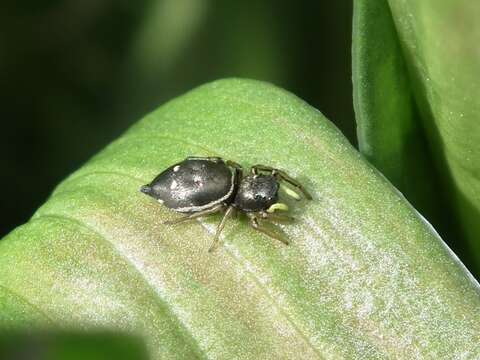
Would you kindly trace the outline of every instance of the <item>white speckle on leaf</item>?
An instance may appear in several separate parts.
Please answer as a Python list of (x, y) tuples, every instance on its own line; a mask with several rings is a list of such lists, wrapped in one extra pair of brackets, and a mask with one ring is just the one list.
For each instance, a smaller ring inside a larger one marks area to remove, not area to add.
[(176, 165), (173, 169), (174, 172), (176, 172), (180, 169), (180, 165)]
[(178, 186), (178, 184), (174, 179), (171, 184), (170, 189), (173, 190)]

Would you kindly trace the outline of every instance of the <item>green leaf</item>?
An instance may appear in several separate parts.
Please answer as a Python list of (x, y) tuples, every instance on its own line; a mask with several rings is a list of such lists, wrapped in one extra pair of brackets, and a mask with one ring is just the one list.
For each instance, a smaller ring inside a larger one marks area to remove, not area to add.
[[(154, 358), (361, 358), (438, 358), (480, 355), (477, 342), (480, 331), (480, 287), (430, 226), (381, 174), (372, 168), (329, 121), (299, 98), (262, 81), (222, 80), (201, 87), (165, 105), (147, 117), (59, 185), (47, 203), (38, 210), (32, 220), (0, 241), (1, 321), (10, 327), (40, 326), (120, 329), (144, 336)], [(160, 224), (176, 216), (137, 190), (162, 170), (189, 155), (216, 155), (248, 165), (264, 163), (284, 169), (304, 183), (315, 199), (293, 207), (296, 223), (281, 226), (292, 242), (288, 247), (253, 231), (243, 219), (230, 220), (223, 234), (224, 245), (214, 254), (207, 253), (219, 215), (174, 227)]]
[(477, 240), (480, 234), (480, 226), (477, 220), (480, 215), (480, 128), (477, 119), (480, 114), (480, 85), (475, 80), (480, 70), (480, 57), (475, 45), (480, 34), (477, 17), (480, 6), (477, 2), (465, 1), (453, 2), (448, 0), (406, 1), (369, 0), (354, 2), (353, 68), (354, 98), (360, 151), (402, 191), (405, 195), (440, 231), (476, 274), (480, 274), (480, 246)]
[(47, 360), (109, 360), (113, 359), (120, 360), (147, 360), (147, 354), (142, 342), (135, 338), (124, 334), (115, 334), (100, 332), (94, 332), (89, 334), (78, 332), (43, 332), (34, 334), (30, 333), (1, 334), (0, 339), (0, 359), (24, 359)]
[(480, 27), (478, 21), (480, 10), (480, 2), (467, 0), (451, 1), (447, 0), (403, 1), (389, 1), (408, 64), (411, 71), (416, 99), (420, 106), (424, 126), (432, 147), (435, 161), (442, 174), (445, 191), (450, 201), (450, 205), (458, 216), (464, 235), (469, 242), (471, 252), (476, 258), (475, 271), (480, 274), (480, 222), (480, 132), (480, 82), (476, 80), (480, 73), (480, 53), (477, 46), (480, 36)]
[(438, 186), (436, 182), (435, 170), (430, 156), (417, 107), (414, 101), (406, 67), (387, 0), (354, 1), (354, 15), (352, 49), (353, 92), (357, 126), (357, 134), (360, 151), (413, 203), (416, 208), (430, 220), (438, 224), (442, 209), (439, 205)]

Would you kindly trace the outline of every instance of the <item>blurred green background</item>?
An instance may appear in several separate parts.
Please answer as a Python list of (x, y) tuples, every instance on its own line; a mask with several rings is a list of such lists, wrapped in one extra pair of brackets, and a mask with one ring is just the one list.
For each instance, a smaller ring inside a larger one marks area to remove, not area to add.
[(242, 1), (184, 0), (45, 0), (3, 1), (0, 13), (0, 57), (2, 140), (0, 144), (0, 159), (2, 199), (0, 203), (0, 238), (18, 225), (26, 221), (60, 181), (141, 117), (166, 101), (202, 83), (225, 77), (248, 77), (272, 82), (293, 92), (319, 109), (338, 126), (351, 141), (355, 143), (351, 80), (351, 31), (352, 1), (311, 1), (281, 2), (273, 0)]

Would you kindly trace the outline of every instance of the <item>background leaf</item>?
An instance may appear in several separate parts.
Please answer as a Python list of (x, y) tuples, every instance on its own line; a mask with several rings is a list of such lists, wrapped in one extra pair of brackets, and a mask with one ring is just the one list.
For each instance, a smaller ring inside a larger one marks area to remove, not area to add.
[(148, 359), (146, 351), (141, 341), (133, 337), (122, 334), (98, 333), (49, 332), (44, 333), (27, 333), (1, 334), (0, 339), (0, 359), (27, 360), (82, 360), (86, 359), (91, 360), (144, 360)]
[(391, 0), (390, 4), (412, 75), (415, 94), (422, 113), (422, 117), (434, 154), (434, 159), (443, 175), (444, 190), (449, 197), (452, 207), (458, 216), (464, 234), (476, 259), (476, 273), (480, 272), (480, 244), (478, 240), (480, 233), (480, 141), (480, 83), (475, 80), (480, 72), (480, 53), (476, 45), (480, 36), (480, 27), (477, 22), (480, 11), (480, 3), (466, 0), (455, 1), (441, 0), (443, 1), (430, 0), (419, 2), (409, 0), (405, 1)]
[(382, 171), (435, 226), (467, 263), (469, 268), (478, 274), (480, 270), (480, 246), (477, 241), (480, 231), (478, 221), (480, 205), (479, 163), (480, 151), (480, 130), (477, 119), (480, 111), (478, 99), (480, 85), (473, 80), (480, 71), (480, 57), (475, 46), (480, 30), (476, 20), (479, 9), (477, 2), (459, 1), (386, 1), (355, 1), (353, 52), (354, 97), (360, 149), (375, 166)]
[[(283, 90), (261, 82), (242, 80), (224, 80), (203, 86), (167, 104), (143, 120), (63, 182), (29, 222), (0, 242), (0, 257), (2, 321), (11, 327), (35, 325), (90, 328), (107, 327), (143, 335), (156, 358), (377, 358), (438, 358), (480, 355), (478, 346), (480, 291), (478, 285), (434, 231), (396, 190), (358, 154), (340, 132), (315, 109)], [(315, 200), (293, 207), (297, 223), (282, 227), (293, 245), (286, 247), (252, 231), (244, 220), (230, 221), (224, 233), (225, 245), (214, 254), (207, 253), (219, 216), (175, 227), (161, 225), (161, 221), (176, 216), (138, 191), (139, 187), (169, 165), (189, 155), (219, 155), (245, 164), (265, 163), (285, 169), (305, 183)]]
[(431, 220), (437, 223), (442, 210), (439, 205), (438, 189), (436, 185), (435, 169), (432, 163), (416, 104), (414, 100), (408, 75), (393, 21), (387, 1), (367, 1), (354, 1), (354, 16), (352, 58), (353, 67), (354, 99), (357, 127), (357, 136), (360, 150), (372, 164), (380, 170), (417, 208)]

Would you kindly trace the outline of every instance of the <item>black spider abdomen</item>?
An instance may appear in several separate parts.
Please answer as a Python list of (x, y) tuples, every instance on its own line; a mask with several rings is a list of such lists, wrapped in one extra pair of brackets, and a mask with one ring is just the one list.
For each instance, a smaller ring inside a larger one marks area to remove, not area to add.
[(234, 187), (234, 177), (232, 172), (228, 166), (222, 161), (213, 161), (201, 159), (187, 160), (170, 167), (158, 175), (149, 185), (149, 195), (155, 198), (167, 207), (180, 212), (194, 212), (209, 208), (223, 201), (227, 200), (233, 195)]

